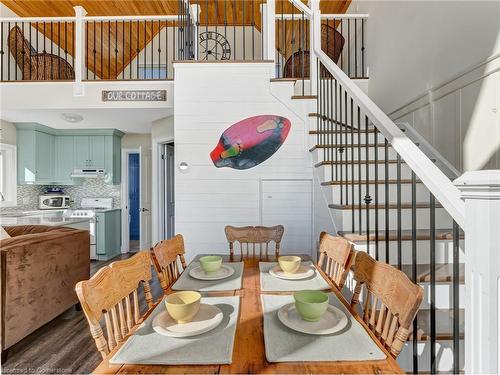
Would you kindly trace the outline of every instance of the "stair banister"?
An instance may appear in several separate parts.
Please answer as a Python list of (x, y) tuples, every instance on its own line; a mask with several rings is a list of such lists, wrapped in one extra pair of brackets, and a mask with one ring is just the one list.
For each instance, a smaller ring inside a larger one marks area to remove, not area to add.
[[(313, 33), (316, 43), (312, 43), (314, 47), (314, 54), (342, 86), (347, 93), (353, 98), (356, 103), (367, 116), (373, 124), (382, 134), (387, 139), (394, 149), (423, 183), (461, 227), (465, 229), (465, 204), (462, 200), (458, 189), (441, 171), (397, 126), (341, 69), (321, 50), (320, 37), (320, 33)], [(313, 13), (313, 21), (316, 25), (316, 29), (320, 27), (320, 17), (316, 17)]]

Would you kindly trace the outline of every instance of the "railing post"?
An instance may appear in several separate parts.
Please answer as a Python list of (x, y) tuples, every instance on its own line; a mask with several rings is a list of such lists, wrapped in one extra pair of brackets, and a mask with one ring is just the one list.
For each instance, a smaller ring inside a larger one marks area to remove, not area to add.
[(267, 8), (267, 3), (260, 3), (261, 20), (262, 45), (262, 49), (263, 53), (262, 59), (264, 60), (268, 59), (268, 29)]
[(321, 49), (321, 14), (319, 4), (319, 0), (309, 0), (309, 6), (312, 12), (310, 20), (310, 79), (311, 95), (317, 94), (317, 81), (318, 75), (317, 62), (317, 58), (315, 53), (315, 49), (317, 48)]
[(194, 27), (194, 39), (193, 43), (194, 43), (193, 49), (194, 56), (194, 60), (198, 60), (199, 52), (199, 46), (198, 37), (200, 13), (200, 5), (196, 4), (192, 4), (194, 5), (190, 5), (191, 16), (192, 16)]
[[(270, 60), (275, 61), (276, 57), (276, 21), (275, 16), (276, 8), (276, 4), (275, 0), (268, 0), (263, 11), (262, 16), (263, 16), (262, 21), (263, 33), (265, 29), (264, 40), (264, 60)], [(275, 78), (276, 70), (274, 67), (272, 74)]]
[(75, 14), (75, 32), (74, 36), (75, 40), (74, 61), (74, 66), (73, 68), (75, 73), (74, 94), (76, 96), (84, 96), (84, 86), (82, 82), (84, 75), (84, 69), (87, 69), (84, 62), (85, 60), (85, 55), (87, 46), (85, 45), (85, 41), (84, 18), (87, 13), (85, 9), (81, 6), (74, 6)]
[(500, 223), (500, 170), (484, 170), (467, 172), (453, 182), (458, 188), (465, 203), (465, 263), (465, 373), (472, 374), (500, 373), (499, 355), (500, 317)]

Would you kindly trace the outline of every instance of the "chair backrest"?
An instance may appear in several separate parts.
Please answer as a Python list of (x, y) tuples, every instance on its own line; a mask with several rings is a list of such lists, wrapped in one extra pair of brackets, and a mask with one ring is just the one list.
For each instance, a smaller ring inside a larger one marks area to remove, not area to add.
[(363, 312), (363, 319), (378, 338), (381, 343), (386, 347), (394, 358), (398, 356), (403, 347), (410, 332), (412, 322), (415, 317), (423, 298), (423, 289), (418, 285), (413, 283), (403, 272), (388, 264), (376, 261), (365, 252), (356, 252), (354, 268), (354, 278), (356, 282), (355, 290), (350, 305), (354, 307), (360, 302), (360, 295), (364, 286), (365, 292), (362, 298), (364, 303)]
[(354, 257), (354, 247), (352, 243), (341, 237), (331, 235), (323, 231), (320, 235), (320, 242), (319, 247), (320, 255), (318, 263), (319, 267), (323, 269), (332, 282), (336, 284), (339, 289), (343, 288), (346, 279), (349, 273)]
[(237, 242), (240, 244), (240, 251), (242, 259), (244, 255), (244, 249), (246, 246), (246, 255), (250, 256), (250, 245), (252, 245), (252, 255), (255, 256), (256, 250), (256, 244), (258, 245), (260, 257), (262, 254), (263, 247), (265, 247), (265, 255), (268, 256), (269, 244), (274, 241), (275, 245), (275, 255), (279, 257), (280, 245), (284, 231), (284, 227), (281, 225), (271, 227), (257, 226), (234, 227), (232, 226), (226, 226), (225, 231), (226, 237), (229, 243), (231, 258), (234, 254), (234, 243)]
[(34, 50), (30, 43), (24, 36), (23, 32), (19, 26), (16, 26), (9, 30), (8, 41), (10, 52), (13, 56), (18, 66), (22, 71), (23, 79), (28, 79), (29, 73), (32, 69), (31, 62), (31, 56)]
[[(102, 268), (92, 277), (88, 280), (79, 282), (75, 289), (90, 327), (91, 334), (95, 341), (97, 347), (103, 358), (120, 342), (139, 321), (141, 317), (138, 294), (139, 284), (143, 285), (144, 296), (149, 310), (153, 305), (153, 300), (149, 283), (151, 279), (151, 264), (149, 252), (140, 252), (128, 259), (114, 262)], [(99, 322), (104, 315), (107, 340), (104, 334)]]
[(182, 270), (186, 270), (186, 263), (184, 255), (185, 251), (183, 236), (178, 233), (177, 235), (167, 240), (161, 241), (152, 248), (151, 253), (153, 261), (162, 289), (166, 292), (170, 287), (179, 277), (181, 272), (179, 271), (178, 260), (181, 262)]

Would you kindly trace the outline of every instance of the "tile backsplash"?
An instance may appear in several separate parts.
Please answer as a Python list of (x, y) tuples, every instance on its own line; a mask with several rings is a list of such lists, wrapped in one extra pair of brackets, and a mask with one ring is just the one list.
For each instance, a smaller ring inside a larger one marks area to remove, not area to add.
[[(107, 184), (101, 179), (96, 179), (85, 179), (81, 185), (71, 186), (57, 186), (62, 188), (65, 194), (70, 196), (71, 200), (71, 208), (80, 208), (81, 198), (93, 198), (100, 197), (113, 198), (113, 208), (121, 208), (121, 185), (113, 185)], [(0, 208), (0, 212), (26, 211), (39, 209), (38, 204), (38, 197), (46, 191), (47, 186), (35, 185), (17, 185), (17, 207), (6, 207)]]

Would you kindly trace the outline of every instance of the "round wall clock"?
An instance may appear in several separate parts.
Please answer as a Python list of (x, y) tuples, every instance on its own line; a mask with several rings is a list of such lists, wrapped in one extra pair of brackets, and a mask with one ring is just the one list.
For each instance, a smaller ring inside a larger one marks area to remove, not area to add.
[(200, 33), (200, 44), (199, 55), (202, 60), (229, 60), (231, 56), (231, 48), (229, 43), (225, 36), (217, 32), (211, 31), (208, 31)]

